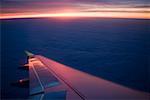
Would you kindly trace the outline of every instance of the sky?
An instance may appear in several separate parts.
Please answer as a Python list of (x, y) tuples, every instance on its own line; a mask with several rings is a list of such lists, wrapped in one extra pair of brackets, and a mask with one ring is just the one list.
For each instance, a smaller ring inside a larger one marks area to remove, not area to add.
[(1, 0), (1, 14), (0, 19), (19, 18), (38, 17), (104, 17), (123, 18), (135, 18), (146, 19), (150, 19), (150, 3), (147, 1), (149, 0)]

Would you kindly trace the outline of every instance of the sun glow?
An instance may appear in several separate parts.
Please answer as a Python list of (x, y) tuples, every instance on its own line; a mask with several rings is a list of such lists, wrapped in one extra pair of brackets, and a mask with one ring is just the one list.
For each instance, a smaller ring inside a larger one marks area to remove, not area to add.
[(40, 14), (36, 14), (32, 13), (26, 14), (27, 13), (23, 14), (22, 13), (6, 14), (1, 14), (1, 15), (0, 19), (4, 19), (19, 18), (30, 18), (45, 17), (57, 17), (55, 18), (64, 17), (69, 17), (67, 18), (72, 17), (102, 17), (117, 18), (133, 18), (146, 19), (150, 19), (150, 14), (146, 13), (142, 12), (144, 13), (132, 12), (134, 13), (124, 12), (68, 12), (66, 13), (54, 13), (50, 14), (52, 13), (48, 14), (50, 13), (46, 14), (48, 13)]
[(75, 0), (71, 0), (70, 2), (60, 1), (55, 0), (49, 1), (46, 0), (44, 3), (44, 1), (32, 2), (32, 0), (31, 1), (27, 1), (22, 3), (16, 2), (14, 3), (2, 2), (6, 5), (1, 7), (1, 14), (0, 19), (22, 18), (27, 18), (46, 17), (65, 18), (69, 18), (88, 17), (101, 17), (120, 18), (129, 18), (146, 19), (150, 19), (150, 9), (149, 5), (146, 5), (145, 2), (139, 4), (139, 2), (130, 3), (128, 2), (129, 1), (116, 4), (110, 1), (111, 2), (104, 2), (103, 0), (100, 2), (101, 1), (94, 2), (91, 0), (87, 0), (90, 2), (79, 2)]

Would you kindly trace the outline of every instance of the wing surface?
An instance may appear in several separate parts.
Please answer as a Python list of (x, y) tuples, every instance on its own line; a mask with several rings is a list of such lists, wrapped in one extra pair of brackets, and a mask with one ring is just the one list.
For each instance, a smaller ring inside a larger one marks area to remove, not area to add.
[(47, 58), (39, 55), (34, 55), (34, 56), (28, 58), (29, 69), (30, 89), (30, 99), (34, 99), (45, 100), (72, 100), (111, 100), (149, 100), (150, 96), (150, 94), (148, 93), (138, 91), (119, 85), (103, 79), (93, 76), (83, 72), (77, 70)]

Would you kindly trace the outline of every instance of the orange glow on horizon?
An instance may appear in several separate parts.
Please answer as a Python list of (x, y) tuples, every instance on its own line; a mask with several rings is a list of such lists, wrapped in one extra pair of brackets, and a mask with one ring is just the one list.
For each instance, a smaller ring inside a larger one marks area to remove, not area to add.
[(146, 13), (142, 12), (144, 13), (132, 12), (134, 13), (122, 12), (75, 12), (73, 13), (69, 12), (67, 13), (63, 13), (47, 14), (39, 14), (31, 13), (27, 14), (25, 13), (21, 14), (23, 13), (5, 14), (1, 14), (0, 20), (1, 19), (6, 19), (21, 18), (31, 18), (46, 17), (57, 17), (55, 18), (64, 17), (68, 18), (71, 17), (104, 17), (108, 18), (106, 17), (113, 18), (130, 18), (145, 19), (150, 19), (150, 14)]
[[(140, 5), (138, 3), (136, 4), (131, 5), (127, 3), (128, 4), (112, 4), (100, 2), (94, 3), (94, 2), (89, 3), (81, 2), (82, 3), (76, 2), (69, 2), (71, 3), (63, 2), (50, 2), (51, 1), (47, 2), (31, 2), (30, 1), (31, 5), (27, 5), (28, 7), (17, 5), (17, 3), (15, 4), (9, 5), (5, 7), (2, 7), (2, 12), (0, 18), (0, 19), (4, 19), (21, 18), (32, 18), (45, 17), (68, 18), (87, 17), (100, 17), (119, 18), (129, 18), (146, 19), (150, 19), (150, 7), (145, 5), (144, 6), (142, 2)], [(32, 3), (35, 5), (33, 6), (32, 7)]]

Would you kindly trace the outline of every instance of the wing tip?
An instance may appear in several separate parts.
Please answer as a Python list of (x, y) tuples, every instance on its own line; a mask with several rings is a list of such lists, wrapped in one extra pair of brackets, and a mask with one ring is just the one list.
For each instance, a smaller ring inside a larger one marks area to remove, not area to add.
[(34, 56), (34, 54), (26, 50), (25, 51), (26, 55), (30, 57)]

